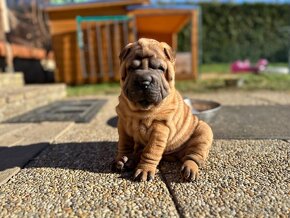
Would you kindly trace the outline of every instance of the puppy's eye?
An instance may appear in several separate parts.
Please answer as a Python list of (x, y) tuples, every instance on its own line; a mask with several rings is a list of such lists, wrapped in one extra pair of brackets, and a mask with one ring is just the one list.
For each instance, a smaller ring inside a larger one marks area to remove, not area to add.
[(135, 69), (139, 68), (141, 65), (141, 60), (136, 59), (134, 60), (133, 60), (130, 66), (130, 68)]
[(157, 68), (163, 72), (165, 72), (165, 68), (161, 65)]

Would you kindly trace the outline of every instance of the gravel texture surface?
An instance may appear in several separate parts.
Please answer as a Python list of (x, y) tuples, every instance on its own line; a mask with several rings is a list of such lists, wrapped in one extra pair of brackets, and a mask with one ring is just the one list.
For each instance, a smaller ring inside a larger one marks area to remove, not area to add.
[(42, 216), (54, 216), (69, 217), (67, 216), (90, 217), (159, 217), (162, 215), (168, 217), (177, 217), (177, 211), (166, 186), (158, 175), (153, 182), (140, 183), (132, 181), (129, 173), (120, 175), (116, 173), (111, 173), (111, 162), (114, 155), (116, 144), (115, 142), (99, 142), (95, 143), (63, 144), (52, 145), (47, 149), (7, 183), (0, 187), (0, 217), (11, 216), (25, 217)]
[(84, 216), (109, 217), (115, 216), (146, 217), (158, 217), (162, 216), (177, 217), (178, 215), (176, 209), (168, 190), (165, 184), (158, 175), (153, 183), (139, 183), (131, 181), (131, 173), (125, 173), (121, 174), (112, 173), (111, 165), (115, 155), (116, 147), (116, 142), (118, 138), (117, 130), (107, 125), (107, 121), (115, 115), (115, 107), (117, 104), (117, 96), (108, 96), (109, 101), (106, 104), (100, 111), (91, 123), (85, 124), (75, 124), (66, 132), (57, 138), (51, 146), (19, 173), (8, 183), (1, 187), (2, 194), (0, 197), (3, 201), (9, 202), (9, 206), (3, 204), (3, 208), (0, 207), (3, 215), (12, 214), (22, 216), (44, 215), (77, 216)]
[(209, 159), (205, 168), (201, 171), (199, 181), (191, 183), (183, 183), (179, 175), (179, 164), (167, 163), (162, 164), (161, 170), (165, 175), (166, 180), (169, 185), (176, 200), (179, 210), (187, 217), (231, 217), (235, 216), (240, 217), (289, 217), (290, 207), (289, 189), (290, 173), (289, 159), (290, 149), (290, 144), (286, 142), (277, 140), (257, 141), (244, 140), (240, 141), (234, 140), (230, 141), (218, 140), (214, 144)]

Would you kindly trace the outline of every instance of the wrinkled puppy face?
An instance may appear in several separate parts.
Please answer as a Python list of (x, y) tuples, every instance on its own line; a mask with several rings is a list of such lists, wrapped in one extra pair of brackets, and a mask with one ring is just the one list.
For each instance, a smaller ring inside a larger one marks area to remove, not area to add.
[(174, 61), (171, 49), (166, 43), (159, 43), (158, 41), (151, 39), (147, 39), (141, 38), (137, 42), (128, 44), (123, 50), (120, 55), (121, 65), (121, 83), (124, 93), (129, 100), (138, 106), (144, 109), (147, 109), (154, 105), (158, 105), (170, 92), (170, 86), (169, 82), (174, 78), (170, 75), (169, 64), (172, 69)]

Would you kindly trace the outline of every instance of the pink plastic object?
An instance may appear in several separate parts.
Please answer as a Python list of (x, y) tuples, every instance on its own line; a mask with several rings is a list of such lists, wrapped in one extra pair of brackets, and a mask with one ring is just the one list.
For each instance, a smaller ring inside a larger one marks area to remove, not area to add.
[(258, 70), (258, 72), (265, 70), (268, 64), (268, 60), (264, 59), (260, 59), (256, 64), (256, 66)]
[(260, 59), (254, 66), (252, 65), (251, 64), (249, 60), (243, 60), (245, 61), (238, 60), (232, 63), (231, 66), (231, 72), (234, 73), (246, 73), (250, 72), (253, 73), (257, 73), (261, 71), (265, 70), (266, 66), (268, 65), (268, 61), (265, 59)]

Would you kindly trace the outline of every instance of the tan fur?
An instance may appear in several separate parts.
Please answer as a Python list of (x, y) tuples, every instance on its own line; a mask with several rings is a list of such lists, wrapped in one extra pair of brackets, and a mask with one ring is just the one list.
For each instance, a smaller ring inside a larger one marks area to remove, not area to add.
[[(157, 167), (162, 157), (171, 158), (177, 158), (183, 162), (182, 172), (186, 180), (193, 179), (198, 175), (198, 167), (202, 165), (208, 156), (209, 151), (213, 140), (213, 135), (210, 127), (204, 121), (199, 121), (197, 117), (192, 115), (190, 109), (184, 102), (182, 97), (174, 87), (174, 80), (175, 76), (174, 65), (174, 59), (167, 52), (171, 53), (171, 48), (165, 43), (160, 43), (154, 40), (148, 39), (140, 39), (139, 41), (128, 45), (131, 54), (121, 64), (121, 75), (126, 74), (126, 63), (132, 58), (134, 58), (134, 48), (141, 46), (144, 53), (149, 52), (154, 53), (154, 55), (163, 60), (167, 66), (167, 70), (163, 77), (169, 88), (169, 95), (158, 104), (146, 109), (141, 108), (126, 97), (123, 91), (119, 97), (119, 103), (116, 109), (119, 118), (118, 123), (119, 142), (118, 143), (118, 151), (116, 159), (117, 164), (124, 166), (128, 160), (133, 160), (137, 162), (135, 177), (139, 177), (141, 181), (148, 180), (154, 176)], [(121, 86), (124, 87), (124, 81), (121, 81)]]

